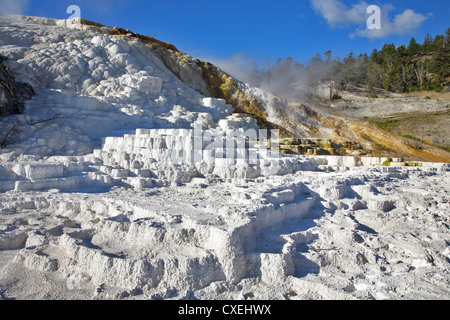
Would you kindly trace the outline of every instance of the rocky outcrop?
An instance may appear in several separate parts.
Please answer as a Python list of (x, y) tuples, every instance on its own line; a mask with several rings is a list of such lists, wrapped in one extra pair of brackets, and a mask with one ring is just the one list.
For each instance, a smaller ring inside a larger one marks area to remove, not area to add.
[(341, 142), (334, 141), (330, 139), (300, 139), (287, 138), (279, 140), (280, 151), (284, 154), (288, 154), (313, 155), (317, 156), (320, 155), (330, 155), (334, 156), (341, 155), (365, 155), (362, 146), (354, 142), (349, 141)]
[(287, 136), (292, 137), (292, 134), (283, 128), (267, 121), (268, 116), (264, 104), (256, 98), (248, 95), (242, 85), (235, 79), (219, 68), (207, 62), (201, 61), (186, 54), (155, 42), (147, 43), (170, 71), (171, 70), (181, 81), (188, 84), (197, 91), (208, 97), (212, 97), (218, 99), (224, 99), (228, 104), (232, 105), (236, 113), (248, 114), (254, 117), (257, 121), (260, 127), (266, 129), (276, 129), (280, 130), (282, 136)]
[(6, 59), (0, 55), (0, 117), (7, 116), (13, 114), (18, 114), (23, 113), (25, 107), (24, 105), (24, 101), (31, 99), (34, 94), (34, 90), (29, 84), (21, 83), (16, 81), (14, 76), (10, 70), (3, 63)]

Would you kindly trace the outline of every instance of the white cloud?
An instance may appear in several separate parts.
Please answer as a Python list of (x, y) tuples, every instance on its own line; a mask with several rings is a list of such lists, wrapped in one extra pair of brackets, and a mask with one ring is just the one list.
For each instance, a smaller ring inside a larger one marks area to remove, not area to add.
[(16, 14), (20, 15), (24, 13), (27, 8), (29, 4), (30, 0), (0, 0), (0, 14)]
[(328, 24), (333, 27), (345, 26), (364, 23), (366, 20), (366, 9), (370, 5), (363, 1), (350, 7), (346, 6), (345, 4), (338, 0), (311, 0), (311, 3), (314, 9), (327, 20)]
[(382, 15), (382, 22), (381, 29), (377, 30), (370, 30), (366, 28), (361, 28), (357, 29), (354, 33), (350, 34), (351, 37), (365, 37), (374, 39), (375, 38), (384, 38), (393, 35), (399, 35), (412, 34), (421, 27), (421, 26), (429, 17), (422, 14), (417, 13), (410, 9), (406, 9), (403, 13), (397, 14), (394, 18), (392, 22), (387, 15)]
[[(398, 35), (411, 34), (418, 30), (429, 17), (420, 13), (417, 13), (411, 9), (407, 9), (403, 12), (395, 15), (390, 14), (395, 11), (395, 7), (388, 3), (381, 6), (381, 29), (368, 29), (366, 22), (370, 15), (366, 12), (370, 4), (364, 1), (360, 1), (350, 6), (345, 5), (341, 0), (310, 0), (312, 6), (318, 14), (322, 16), (332, 28), (343, 27), (356, 27), (356, 30), (348, 35), (352, 38), (356, 37), (377, 38), (384, 38), (393, 35)], [(393, 16), (392, 20), (389, 16)]]

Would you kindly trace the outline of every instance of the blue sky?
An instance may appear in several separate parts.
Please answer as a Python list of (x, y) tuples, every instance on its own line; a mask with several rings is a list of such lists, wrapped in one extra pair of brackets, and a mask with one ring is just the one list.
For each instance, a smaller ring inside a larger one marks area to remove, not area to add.
[[(291, 56), (304, 63), (317, 54), (331, 49), (334, 56), (344, 57), (353, 49), (357, 54), (366, 52), (369, 54), (375, 48), (379, 49), (385, 43), (408, 44), (413, 35), (417, 41), (422, 42), (428, 32), (433, 36), (444, 33), (450, 26), (450, 6), (448, 0), (366, 0), (226, 0), (182, 0), (89, 0), (0, 0), (0, 8), (22, 14), (64, 19), (70, 16), (65, 12), (68, 6), (73, 4), (81, 7), (81, 17), (111, 26), (119, 26), (146, 35), (155, 35), (158, 39), (172, 43), (181, 50), (199, 58), (224, 60), (237, 55), (245, 59), (253, 60), (263, 65), (270, 61)], [(366, 12), (367, 7), (373, 4), (381, 7), (382, 29), (373, 34), (367, 28), (366, 20), (371, 15)]]

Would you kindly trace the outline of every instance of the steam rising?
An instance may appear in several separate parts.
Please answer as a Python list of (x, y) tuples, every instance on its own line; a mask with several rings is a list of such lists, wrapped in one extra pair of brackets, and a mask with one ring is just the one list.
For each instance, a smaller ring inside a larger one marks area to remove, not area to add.
[(273, 63), (269, 62), (263, 66), (257, 64), (256, 62), (246, 58), (239, 53), (225, 60), (206, 59), (234, 77), (250, 85), (272, 93), (277, 96), (299, 102), (303, 102), (306, 96), (314, 91), (314, 86), (320, 82), (329, 80), (336, 68), (336, 64), (338, 60), (331, 60), (330, 56), (325, 60), (319, 55), (309, 61), (307, 67), (290, 57), (284, 59), (280, 59)]

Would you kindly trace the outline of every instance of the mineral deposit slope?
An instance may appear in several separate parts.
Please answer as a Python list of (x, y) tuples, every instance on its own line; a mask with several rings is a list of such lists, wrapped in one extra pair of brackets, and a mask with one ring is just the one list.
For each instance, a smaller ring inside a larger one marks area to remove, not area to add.
[(2, 126), (17, 126), (0, 155), (0, 299), (354, 299), (450, 299), (449, 165), (441, 163), (403, 162), (399, 159), (355, 157), (316, 157), (284, 156), (266, 147), (267, 138), (255, 139), (245, 136), (258, 130), (256, 119), (233, 115), (233, 108), (223, 100), (204, 96), (178, 79), (144, 43), (98, 32), (86, 26), (67, 25), (67, 21), (30, 17), (0, 17), (0, 54), (9, 58), (4, 63), (13, 71), (18, 81), (31, 84), (37, 94), (27, 103), (24, 114), (0, 119)]

